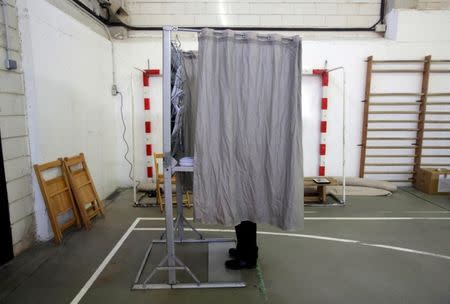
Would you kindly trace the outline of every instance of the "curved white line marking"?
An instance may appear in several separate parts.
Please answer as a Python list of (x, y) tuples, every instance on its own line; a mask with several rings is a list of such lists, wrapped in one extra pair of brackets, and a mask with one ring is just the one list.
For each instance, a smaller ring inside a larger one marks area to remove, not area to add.
[[(77, 294), (71, 302), (71, 304), (78, 304), (80, 301), (91, 287), (113, 257), (128, 237), (133, 231), (164, 231), (164, 228), (156, 228), (136, 227), (141, 220), (156, 221), (161, 221), (166, 219), (159, 217), (137, 217), (135, 220), (105, 258), (96, 270)], [(364, 246), (375, 247), (416, 254), (428, 256), (450, 260), (450, 256), (442, 255), (424, 251), (415, 250), (407, 248), (378, 244), (365, 243), (357, 240), (354, 240), (313, 235), (271, 232), (259, 231), (258, 234), (267, 235), (282, 236), (304, 238), (339, 242), (344, 243), (351, 243)], [(313, 218), (316, 219), (357, 219), (359, 220), (372, 219), (380, 220), (387, 219), (450, 219), (450, 218), (371, 218), (359, 218), (356, 217), (352, 218)], [(236, 231), (229, 229), (209, 229), (199, 228), (198, 231), (211, 232), (222, 232), (233, 233)]]
[[(302, 234), (290, 233), (268, 232), (264, 231), (259, 231), (256, 233), (263, 235), (282, 236), (313, 239), (331, 241), (345, 243), (351, 243), (364, 246), (381, 248), (404, 252), (411, 253), (445, 259), (450, 260), (450, 256), (443, 255), (430, 252), (395, 246), (367, 243), (356, 240), (338, 238), (330, 237), (315, 235)], [(197, 231), (206, 232), (217, 232), (234, 233), (236, 230), (226, 229), (212, 229), (196, 228)], [(164, 231), (164, 228), (135, 228), (134, 231)], [(184, 229), (189, 231), (192, 229)]]

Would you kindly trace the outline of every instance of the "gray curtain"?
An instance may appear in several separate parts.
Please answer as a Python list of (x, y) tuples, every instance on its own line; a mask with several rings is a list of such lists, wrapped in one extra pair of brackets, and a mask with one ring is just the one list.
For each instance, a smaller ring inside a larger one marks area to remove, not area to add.
[[(183, 52), (183, 63), (185, 79), (183, 91), (184, 91), (184, 112), (182, 120), (182, 150), (181, 157), (186, 156), (194, 157), (194, 150), (195, 128), (196, 124), (197, 102), (197, 52), (190, 51), (188, 52)], [(178, 173), (178, 175), (181, 179), (181, 183), (183, 187), (183, 191), (189, 191), (193, 190), (193, 178), (192, 173)]]
[(303, 188), (301, 94), (301, 41), (298, 36), (284, 37), (277, 35), (261, 35), (254, 33), (240, 33), (232, 31), (215, 31), (205, 28), (199, 35), (198, 72), (198, 92), (195, 134), (194, 205), (194, 214), (197, 221), (208, 224), (218, 224), (233, 226), (244, 220), (273, 225), (285, 230), (294, 230), (303, 227)]
[(184, 88), (185, 110), (183, 118), (183, 146), (184, 156), (194, 156), (194, 149), (195, 127), (196, 123), (197, 101), (197, 52), (190, 51), (190, 52), (183, 52), (185, 77), (186, 77), (185, 84)]

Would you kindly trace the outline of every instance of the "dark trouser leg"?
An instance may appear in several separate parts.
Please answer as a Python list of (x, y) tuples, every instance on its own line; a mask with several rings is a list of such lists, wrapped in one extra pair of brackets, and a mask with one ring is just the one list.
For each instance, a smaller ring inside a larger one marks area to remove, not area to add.
[(240, 257), (244, 260), (251, 262), (256, 262), (258, 257), (257, 236), (257, 224), (250, 221), (244, 221), (235, 227), (237, 238), (237, 247)]

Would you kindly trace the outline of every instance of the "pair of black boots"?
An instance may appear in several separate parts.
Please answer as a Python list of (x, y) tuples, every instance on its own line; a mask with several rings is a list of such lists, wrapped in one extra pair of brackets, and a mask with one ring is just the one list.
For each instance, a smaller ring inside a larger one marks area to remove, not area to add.
[(250, 221), (244, 221), (239, 224), (235, 228), (237, 239), (237, 247), (229, 249), (229, 254), (232, 259), (225, 262), (226, 268), (234, 270), (247, 269), (252, 269), (256, 267), (258, 257), (257, 236), (257, 224)]

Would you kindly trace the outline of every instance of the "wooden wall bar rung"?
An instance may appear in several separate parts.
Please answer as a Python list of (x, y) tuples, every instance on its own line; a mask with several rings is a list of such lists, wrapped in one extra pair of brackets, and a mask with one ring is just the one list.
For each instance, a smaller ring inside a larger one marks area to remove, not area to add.
[(450, 151), (450, 146), (423, 146), (423, 149), (449, 149)]
[(449, 111), (445, 112), (433, 111), (426, 111), (426, 114), (433, 115), (450, 115), (450, 112)]
[(443, 141), (450, 140), (450, 137), (424, 137), (423, 140), (439, 140), (437, 141), (441, 140)]
[(368, 120), (369, 123), (417, 123), (417, 120)]
[(425, 123), (440, 124), (446, 124), (450, 123), (450, 120), (425, 120)]
[(414, 137), (368, 137), (367, 140), (416, 140), (416, 138)]
[(373, 60), (374, 65), (375, 64), (386, 63), (422, 63), (425, 61), (423, 60)]
[(369, 111), (368, 114), (419, 114), (419, 112), (417, 111)]
[(446, 69), (442, 69), (438, 70), (437, 69), (435, 70), (430, 70), (431, 73), (450, 73), (450, 70)]
[(450, 158), (450, 155), (422, 155), (423, 158)]
[(415, 172), (411, 171), (366, 171), (365, 174), (412, 174)]
[(366, 157), (371, 158), (412, 158), (416, 156), (414, 155), (366, 155)]
[(450, 166), (450, 163), (431, 163), (429, 164), (423, 164), (420, 166), (435, 167), (443, 167)]
[(399, 180), (391, 179), (393, 180), (387, 179), (384, 181), (394, 182), (411, 182), (412, 180), (412, 178), (404, 180)]
[(450, 131), (450, 129), (448, 128), (425, 128), (424, 131), (429, 132), (446, 132)]
[(371, 71), (374, 73), (422, 73), (423, 71), (419, 69), (375, 69)]
[(429, 93), (428, 96), (433, 96), (431, 97), (438, 96), (450, 96), (450, 93), (445, 92), (441, 92), (439, 93)]
[(448, 101), (444, 102), (429, 102), (426, 104), (431, 105), (450, 105), (450, 102), (446, 102)]
[(366, 131), (372, 131), (387, 132), (391, 132), (408, 131), (416, 131), (419, 129), (413, 128), (397, 128), (393, 129), (381, 128), (370, 128)]
[(365, 165), (368, 166), (403, 166), (401, 167), (406, 166), (411, 166), (414, 164), (408, 163), (369, 163)]
[(439, 60), (433, 59), (435, 60), (431, 60), (431, 63), (450, 63), (450, 60), (446, 59)]
[(416, 147), (412, 146), (368, 146), (365, 148), (370, 149), (413, 149)]
[[(385, 92), (386, 93), (370, 93), (370, 96), (375, 96), (373, 97), (380, 96), (420, 96), (423, 94), (419, 93), (399, 93), (393, 92), (389, 93)], [(438, 96), (442, 96), (440, 95), (435, 95)]]
[(420, 104), (417, 102), (370, 102), (370, 105), (375, 106), (416, 106)]

